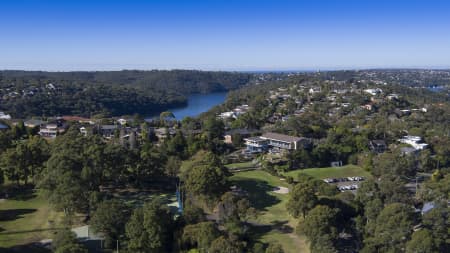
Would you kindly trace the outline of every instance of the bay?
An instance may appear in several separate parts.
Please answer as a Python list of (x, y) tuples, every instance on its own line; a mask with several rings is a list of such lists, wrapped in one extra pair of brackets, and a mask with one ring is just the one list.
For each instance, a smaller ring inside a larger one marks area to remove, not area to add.
[[(170, 110), (174, 115), (177, 120), (181, 120), (186, 117), (195, 117), (217, 105), (218, 105), (224, 102), (226, 98), (227, 92), (213, 92), (215, 93), (199, 94), (193, 94), (188, 97), (187, 106), (182, 107), (178, 108), (174, 108)], [(147, 116), (146, 120), (151, 120), (152, 118), (159, 117), (160, 112)]]

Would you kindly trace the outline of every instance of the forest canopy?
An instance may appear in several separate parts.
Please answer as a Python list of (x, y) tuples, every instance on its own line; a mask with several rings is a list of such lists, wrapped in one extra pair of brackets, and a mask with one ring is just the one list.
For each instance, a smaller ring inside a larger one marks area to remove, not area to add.
[(187, 100), (186, 96), (193, 93), (206, 93), (233, 90), (241, 87), (251, 82), (252, 74), (229, 72), (215, 72), (184, 70), (161, 71), (157, 70), (147, 71), (126, 70), (122, 71), (82, 72), (52, 72), (30, 71), (0, 71), (0, 109), (10, 114), (17, 119), (32, 116), (47, 116), (76, 115), (89, 117), (98, 114), (115, 116), (138, 113), (145, 115), (179, 106), (185, 105)]

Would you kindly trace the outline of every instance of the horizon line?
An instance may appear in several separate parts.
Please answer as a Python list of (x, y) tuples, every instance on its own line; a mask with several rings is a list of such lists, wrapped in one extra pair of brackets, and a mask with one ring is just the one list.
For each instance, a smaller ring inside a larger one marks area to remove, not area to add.
[(396, 66), (374, 66), (372, 67), (322, 67), (300, 68), (191, 68), (187, 67), (183, 68), (130, 68), (90, 69), (71, 69), (73, 70), (65, 69), (39, 69), (29, 68), (31, 69), (8, 68), (0, 69), (0, 72), (11, 71), (34, 72), (45, 72), (49, 73), (54, 72), (62, 73), (79, 72), (109, 72), (132, 71), (164, 71), (187, 70), (195, 71), (214, 72), (241, 72), (245, 73), (262, 72), (316, 72), (349, 71), (379, 70), (450, 70), (450, 66), (402, 66), (404, 67)]

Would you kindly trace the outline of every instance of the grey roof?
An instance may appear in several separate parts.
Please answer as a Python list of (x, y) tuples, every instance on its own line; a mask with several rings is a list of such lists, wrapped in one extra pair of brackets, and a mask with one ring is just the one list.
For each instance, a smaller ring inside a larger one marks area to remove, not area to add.
[(264, 141), (266, 140), (258, 136), (253, 136), (255, 137), (249, 137), (244, 139), (244, 140), (255, 141)]
[(381, 145), (384, 146), (386, 145), (386, 142), (383, 140), (372, 140), (371, 142), (376, 145), (379, 146)]
[(40, 125), (45, 123), (45, 121), (35, 119), (31, 119), (24, 122), (25, 125), (36, 125), (34, 126)]
[(277, 133), (270, 132), (263, 134), (261, 137), (263, 138), (275, 140), (286, 142), (290, 142), (289, 143), (293, 142), (297, 142), (301, 140), (303, 138), (299, 137), (291, 136)]
[(421, 211), (422, 213), (423, 214), (424, 214), (432, 210), (435, 206), (436, 205), (432, 202), (426, 202), (423, 207)]
[(114, 130), (118, 128), (118, 126), (116, 125), (101, 125), (101, 129), (104, 130)]
[(243, 135), (247, 135), (255, 133), (259, 132), (257, 131), (259, 130), (251, 129), (232, 129), (230, 130), (225, 132), (225, 135), (239, 134)]

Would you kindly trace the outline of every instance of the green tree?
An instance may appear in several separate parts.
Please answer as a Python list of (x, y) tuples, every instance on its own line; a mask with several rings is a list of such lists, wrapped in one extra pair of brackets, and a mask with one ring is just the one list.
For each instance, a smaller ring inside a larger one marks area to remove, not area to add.
[(337, 217), (339, 210), (337, 209), (333, 209), (327, 206), (319, 205), (311, 210), (303, 221), (299, 222), (297, 229), (298, 232), (307, 236), (309, 241), (311, 242), (311, 249), (317, 249), (322, 243), (329, 242), (333, 246), (338, 237)]
[(112, 247), (114, 241), (119, 239), (119, 236), (123, 235), (125, 231), (125, 224), (128, 218), (127, 207), (119, 200), (106, 200), (98, 204), (97, 208), (93, 214), (91, 219), (90, 224), (96, 232), (101, 232), (105, 237), (105, 243), (106, 247)]
[(188, 225), (183, 229), (183, 233), (182, 238), (184, 242), (190, 245), (190, 248), (195, 247), (201, 252), (207, 252), (211, 244), (220, 234), (214, 223), (210, 222), (202, 222), (196, 224)]
[(224, 133), (224, 125), (223, 121), (218, 119), (215, 117), (208, 117), (204, 122), (203, 128), (206, 138), (207, 141), (211, 141), (214, 139), (222, 140)]
[(307, 185), (300, 184), (296, 184), (293, 188), (289, 196), (289, 199), (286, 207), (288, 211), (292, 216), (297, 217), (301, 214), (305, 217), (307, 212), (313, 208), (318, 203), (318, 199), (313, 188)]
[(217, 206), (219, 219), (224, 220), (234, 219), (245, 222), (250, 218), (256, 217), (256, 210), (251, 205), (250, 201), (245, 198), (240, 198), (231, 193), (232, 192), (227, 192), (222, 195), (220, 200)]
[(50, 147), (45, 139), (38, 136), (32, 136), (26, 143), (28, 150), (29, 154), (28, 161), (31, 177), (34, 183), (35, 179), (35, 176), (40, 174), (44, 167), (44, 163), (49, 159), (50, 155)]
[(194, 159), (194, 160), (188, 167), (183, 170), (181, 177), (184, 183), (184, 186), (188, 193), (198, 197), (204, 196), (210, 199), (215, 199), (222, 195), (227, 189), (228, 182), (227, 177), (228, 174), (226, 168), (222, 164), (218, 157), (211, 153), (207, 153), (199, 152)]
[(74, 233), (68, 229), (59, 230), (52, 242), (52, 248), (55, 253), (86, 253), (89, 251), (88, 250), (78, 243), (75, 233)]
[(373, 169), (372, 171), (374, 175), (379, 176), (390, 174), (398, 176), (414, 177), (416, 173), (417, 166), (413, 156), (409, 156), (401, 155), (399, 151), (397, 151), (392, 153), (386, 152), (375, 157), (373, 163)]
[(412, 207), (406, 204), (394, 203), (386, 206), (384, 208), (377, 217), (373, 236), (366, 238), (365, 243), (365, 250), (371, 249), (380, 252), (401, 252), (411, 235), (414, 222), (414, 215)]
[(0, 167), (0, 188), (4, 183), (4, 173), (2, 169)]
[(413, 233), (412, 236), (411, 240), (406, 243), (406, 253), (435, 253), (439, 252), (438, 248), (435, 246), (433, 237), (431, 233), (428, 229), (422, 229)]
[(239, 253), (243, 252), (243, 246), (242, 242), (225, 237), (226, 236), (221, 236), (212, 242), (208, 252), (213, 253)]
[(185, 156), (185, 152), (187, 148), (187, 143), (185, 138), (182, 132), (181, 131), (177, 131), (177, 132), (173, 138), (168, 139), (167, 144), (166, 142), (167, 147), (167, 151), (169, 155), (176, 156), (180, 158), (186, 157)]
[(284, 253), (284, 251), (281, 245), (282, 244), (276, 243), (270, 243), (268, 247), (266, 248), (265, 253)]
[(168, 208), (158, 200), (154, 200), (151, 202), (145, 203), (143, 207), (135, 209), (125, 228), (128, 241), (128, 247), (132, 252), (145, 253), (143, 252), (159, 253), (168, 252), (172, 235), (171, 233), (173, 225), (173, 219)]
[(258, 242), (254, 244), (251, 252), (254, 253), (265, 253), (264, 245), (261, 243)]
[(80, 173), (82, 166), (82, 162), (69, 153), (54, 153), (48, 161), (38, 186), (43, 190), (49, 201), (58, 210), (63, 210), (66, 214), (70, 214), (76, 211), (84, 212), (88, 210), (88, 202), (89, 190), (82, 179)]
[(434, 208), (423, 215), (422, 219), (422, 223), (424, 227), (428, 229), (431, 233), (434, 241), (434, 245), (442, 252), (448, 251), (450, 249), (450, 245), (447, 240), (450, 240), (450, 234), (449, 230), (450, 224), (450, 211), (445, 202), (441, 203), (436, 202)]

